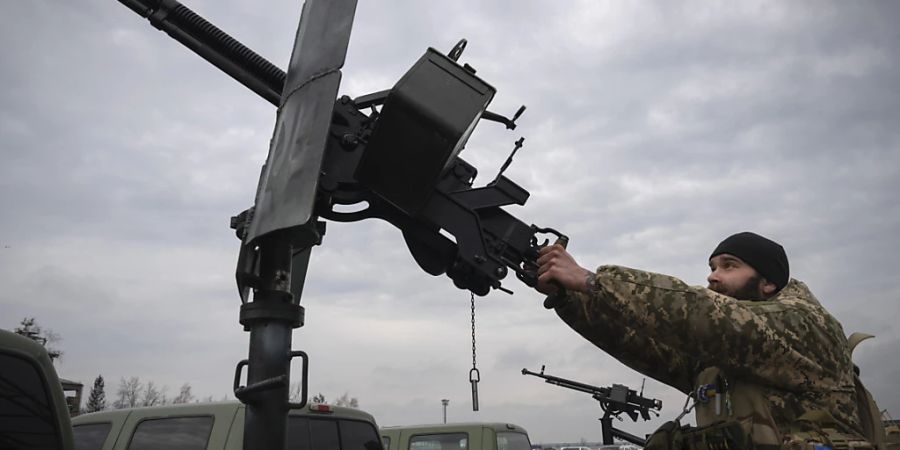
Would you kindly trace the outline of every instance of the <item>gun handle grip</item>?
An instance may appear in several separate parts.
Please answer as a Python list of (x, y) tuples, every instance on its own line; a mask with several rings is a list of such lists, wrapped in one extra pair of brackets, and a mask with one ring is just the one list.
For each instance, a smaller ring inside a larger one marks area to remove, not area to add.
[[(562, 306), (567, 295), (566, 289), (557, 281), (551, 281), (558, 289), (556, 293), (546, 297), (543, 303), (544, 308), (549, 309), (553, 309), (557, 307)], [(554, 245), (560, 245), (564, 248), (567, 248), (569, 240), (567, 236), (560, 236), (554, 243)]]

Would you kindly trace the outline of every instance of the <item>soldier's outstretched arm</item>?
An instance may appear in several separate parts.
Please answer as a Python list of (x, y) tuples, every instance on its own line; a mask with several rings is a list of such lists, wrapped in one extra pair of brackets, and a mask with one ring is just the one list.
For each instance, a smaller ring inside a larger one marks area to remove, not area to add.
[[(844, 356), (843, 333), (839, 325), (815, 300), (802, 283), (793, 281), (772, 301), (759, 302), (741, 301), (698, 286), (689, 286), (677, 278), (618, 266), (601, 266), (583, 289), (575, 290), (574, 278), (553, 278), (571, 289), (563, 306), (557, 308), (558, 315), (580, 334), (630, 367), (685, 392), (689, 392), (696, 370), (711, 366), (738, 370), (750, 377), (766, 380), (773, 385), (789, 389), (840, 385), (842, 375), (836, 372)], [(564, 258), (557, 261), (560, 267), (565, 267)], [(811, 358), (814, 353), (822, 357)]]
[(559, 316), (581, 335), (625, 364), (645, 374), (685, 392), (690, 391), (692, 378), (689, 359), (680, 348), (670, 345), (670, 341), (656, 333), (640, 331), (646, 325), (633, 321), (624, 321), (626, 310), (610, 306), (605, 295), (596, 295), (598, 273), (581, 267), (566, 249), (559, 245), (551, 245), (540, 250), (538, 261), (538, 283), (536, 288), (539, 292), (549, 295), (556, 295), (560, 286), (567, 290), (564, 305), (556, 309)]

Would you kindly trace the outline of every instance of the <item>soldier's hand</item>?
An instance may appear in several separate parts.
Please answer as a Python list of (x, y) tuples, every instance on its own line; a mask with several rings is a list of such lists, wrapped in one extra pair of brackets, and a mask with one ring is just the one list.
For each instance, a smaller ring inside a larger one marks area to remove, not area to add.
[(587, 292), (586, 280), (588, 275), (593, 273), (578, 264), (562, 245), (554, 244), (541, 249), (537, 260), (538, 268), (538, 283), (536, 288), (539, 292), (549, 295), (555, 294), (558, 289), (557, 283), (567, 290), (574, 291)]

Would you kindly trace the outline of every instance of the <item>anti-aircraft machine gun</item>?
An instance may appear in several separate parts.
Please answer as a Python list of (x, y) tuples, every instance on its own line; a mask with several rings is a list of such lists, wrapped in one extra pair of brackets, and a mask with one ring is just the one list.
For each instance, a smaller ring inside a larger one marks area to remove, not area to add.
[(544, 374), (545, 366), (542, 366), (539, 374), (523, 368), (522, 375), (532, 375), (544, 379), (546, 383), (590, 394), (599, 404), (605, 415), (601, 418), (603, 445), (612, 445), (615, 437), (643, 447), (647, 440), (611, 426), (613, 417), (621, 419), (620, 415), (625, 412), (635, 423), (640, 415), (641, 420), (650, 420), (650, 413), (659, 415), (658, 411), (662, 409), (662, 401), (644, 397), (643, 392), (639, 393), (623, 385), (615, 384), (609, 387), (599, 387), (567, 379)]
[[(492, 289), (506, 290), (500, 285), (510, 269), (528, 286), (536, 284), (536, 256), (542, 244), (537, 236), (551, 234), (564, 243), (568, 239), (553, 229), (527, 225), (502, 209), (503, 205), (523, 205), (530, 194), (502, 174), (514, 155), (510, 156), (494, 180), (482, 187), (472, 187), (478, 170), (458, 156), (480, 118), (498, 122), (513, 130), (524, 106), (510, 118), (486, 110), (496, 90), (478, 76), (472, 66), (457, 63), (467, 43), (463, 39), (446, 55), (430, 48), (391, 89), (352, 99), (337, 96), (357, 0), (307, 0), (304, 5), (288, 71), (284, 72), (175, 0), (118, 0), (126, 6), (279, 108), (268, 156), (261, 173), (254, 206), (232, 218), (232, 227), (242, 241), (236, 276), (242, 303), (239, 321), (250, 334), (249, 358), (238, 363), (234, 381), (234, 395), (247, 404), (244, 449), (284, 449), (287, 410), (305, 405), (307, 357), (303, 351), (291, 351), (292, 329), (304, 325), (304, 309), (299, 304), (312, 247), (321, 243), (326, 224), (319, 218), (342, 222), (381, 218), (399, 228), (415, 261), (430, 275), (448, 274), (456, 286), (483, 297)], [(290, 360), (297, 355), (303, 359), (302, 400), (297, 404), (288, 403)], [(338, 205), (367, 205), (364, 209), (349, 213), (337, 211)], [(248, 368), (246, 386), (239, 385), (244, 367)], [(473, 401), (478, 396), (473, 379)], [(519, 138), (512, 154), (523, 144)]]

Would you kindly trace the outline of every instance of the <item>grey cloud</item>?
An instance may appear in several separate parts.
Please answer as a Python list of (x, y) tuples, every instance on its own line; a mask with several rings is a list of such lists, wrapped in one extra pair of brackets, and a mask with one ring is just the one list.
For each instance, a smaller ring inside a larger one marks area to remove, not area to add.
[[(652, 3), (607, 7), (588, 1), (550, 7), (543, 2), (494, 3), (360, 2), (340, 91), (353, 96), (389, 87), (430, 45), (445, 51), (462, 36), (470, 40), (463, 58), (499, 90), (491, 109), (510, 115), (522, 102), (529, 106), (515, 133), (487, 123), (480, 125), (462, 156), (480, 168), (479, 183), (491, 178), (520, 134), (527, 142), (506, 174), (533, 194), (527, 206), (509, 210), (526, 222), (555, 227), (570, 234), (572, 251), (584, 266), (615, 263), (678, 275), (693, 284), (703, 284), (708, 250), (729, 233), (749, 228), (775, 237), (787, 247), (794, 271), (850, 331), (871, 331), (880, 337), (860, 347), (855, 359), (884, 409), (900, 409), (891, 381), (896, 378), (897, 275), (891, 258), (898, 252), (898, 105), (892, 93), (900, 89), (895, 3), (747, 2), (737, 6), (704, 2)], [(250, 205), (272, 131), (274, 109), (117, 3), (93, 0), (76, 4), (43, 1), (7, 2), (0, 9), (0, 34), (7, 43), (0, 71), (0, 272), (2, 327), (12, 328), (20, 316), (33, 315), (63, 336), (63, 375), (88, 383), (100, 371), (112, 386), (120, 376), (147, 376), (173, 389), (190, 380), (199, 394), (220, 397), (228, 392), (234, 362), (246, 356), (246, 337), (237, 322), (237, 298), (233, 277), (237, 246), (227, 218)], [(308, 323), (295, 332), (295, 346), (313, 354), (312, 390), (331, 395), (349, 391), (385, 425), (440, 420), (439, 398), (451, 398), (451, 418), (515, 422), (528, 428), (535, 442), (600, 438), (594, 401), (541, 384), (518, 373), (545, 364), (556, 373), (596, 384), (618, 382), (638, 386), (641, 377), (596, 349), (540, 307), (541, 296), (510, 279), (515, 296), (494, 293), (477, 301), (479, 360), (484, 376), (482, 413), (467, 411), (471, 357), (468, 294), (454, 288), (448, 278), (425, 276), (408, 254), (399, 232), (382, 223), (329, 224), (323, 247), (315, 249), (304, 295)], [(198, 0), (185, 3), (282, 68), (287, 66), (300, 5), (286, 0), (260, 7), (247, 2)], [(665, 399), (664, 419), (679, 413), (683, 396), (649, 379), (646, 391)], [(654, 423), (634, 425), (635, 432), (650, 432)]]

